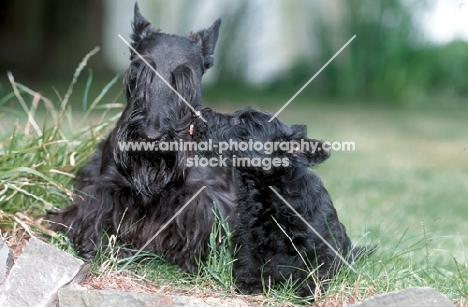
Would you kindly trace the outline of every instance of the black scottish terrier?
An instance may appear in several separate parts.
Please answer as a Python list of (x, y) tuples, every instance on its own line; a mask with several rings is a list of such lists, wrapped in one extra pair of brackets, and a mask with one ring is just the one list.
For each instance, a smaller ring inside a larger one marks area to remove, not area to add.
[[(143, 247), (156, 232), (161, 233), (144, 249), (162, 255), (189, 272), (196, 272), (199, 259), (203, 260), (208, 254), (207, 242), (214, 222), (213, 203), (221, 215), (234, 229), (233, 241), (239, 248), (234, 266), (236, 285), (242, 293), (260, 293), (266, 286), (292, 280), (298, 282), (298, 294), (305, 296), (314, 294), (316, 283), (330, 279), (343, 264), (334, 252), (273, 192), (272, 187), (337, 251), (345, 258), (360, 251), (352, 249), (344, 227), (339, 221), (331, 200), (319, 177), (307, 169), (326, 160), (330, 154), (322, 149), (321, 141), (307, 139), (305, 125), (289, 126), (276, 119), (270, 123), (271, 114), (248, 108), (229, 114), (221, 114), (201, 106), (201, 79), (205, 71), (213, 65), (213, 53), (218, 37), (220, 20), (215, 21), (211, 27), (183, 37), (166, 34), (155, 28), (142, 16), (136, 4), (133, 25), (132, 46), (200, 114), (195, 114), (135, 53), (131, 52), (131, 63), (125, 75), (127, 105), (116, 126), (84, 167), (77, 174), (74, 184), (76, 192), (72, 205), (62, 210), (53, 217), (52, 229), (66, 233), (81, 257), (92, 259), (100, 249), (109, 245), (109, 236), (115, 236), (120, 247), (119, 256), (126, 257)], [(272, 151), (230, 149), (222, 152), (197, 150), (157, 151), (121, 150), (123, 142), (204, 142), (209, 140), (215, 143), (234, 141), (285, 142), (306, 140), (319, 146), (313, 150), (293, 149)], [(187, 162), (197, 156), (207, 158), (220, 157), (227, 160), (227, 167), (189, 167)], [(273, 161), (279, 162), (278, 166), (252, 165), (238, 164), (243, 159)], [(161, 229), (203, 186), (207, 186), (165, 229)]]
[[(108, 247), (110, 236), (114, 235), (120, 247), (119, 257), (127, 257), (145, 245), (149, 239), (183, 207), (202, 187), (207, 187), (144, 249), (159, 254), (164, 254), (168, 260), (191, 272), (197, 272), (197, 260), (203, 260), (208, 253), (207, 244), (214, 220), (213, 203), (226, 221), (232, 220), (236, 201), (231, 169), (225, 168), (187, 168), (186, 159), (193, 153), (185, 151), (172, 152), (140, 151), (121, 150), (119, 144), (134, 141), (153, 142), (191, 140), (190, 125), (196, 117), (189, 108), (142, 60), (138, 55), (132, 52), (130, 65), (125, 76), (127, 105), (113, 130), (89, 161), (77, 174), (74, 184), (76, 193), (72, 204), (52, 217), (51, 229), (65, 233), (81, 257), (93, 259), (98, 250)], [(205, 71), (213, 65), (213, 53), (218, 38), (220, 19), (216, 20), (211, 27), (191, 34), (187, 37), (166, 34), (155, 28), (141, 15), (136, 3), (131, 46), (177, 90), (193, 108), (200, 109), (201, 79)]]
[[(211, 156), (220, 154), (228, 160), (227, 165), (235, 168), (235, 179), (238, 201), (237, 218), (233, 223), (233, 242), (238, 248), (233, 272), (238, 289), (245, 294), (261, 293), (271, 285), (293, 281), (300, 296), (310, 296), (315, 293), (317, 284), (321, 283), (321, 290), (326, 289), (326, 282), (330, 280), (344, 263), (345, 258), (354, 261), (366, 248), (353, 249), (345, 228), (339, 221), (331, 199), (320, 178), (307, 168), (319, 165), (329, 157), (329, 151), (324, 150), (322, 141), (307, 138), (306, 126), (300, 125), (288, 126), (276, 118), (272, 122), (268, 122), (273, 114), (249, 108), (229, 114), (221, 114), (208, 109), (202, 111), (203, 117), (207, 119), (207, 123), (196, 120), (194, 138), (201, 141), (211, 139), (214, 144), (230, 141), (233, 145), (223, 152), (211, 153)], [(242, 143), (252, 143), (286, 145), (285, 149), (264, 148), (241, 150), (232, 146)], [(291, 205), (321, 237), (321, 238), (286, 205), (284, 201)], [(210, 152), (197, 152), (201, 155), (210, 156)], [(272, 189), (284, 198), (282, 200)], [(340, 253), (341, 257), (337, 256), (336, 252)]]

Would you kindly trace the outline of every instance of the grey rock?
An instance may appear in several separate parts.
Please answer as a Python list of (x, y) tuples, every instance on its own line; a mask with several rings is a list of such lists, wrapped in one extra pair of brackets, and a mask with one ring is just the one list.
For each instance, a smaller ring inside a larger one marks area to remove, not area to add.
[(2, 284), (5, 280), (7, 271), (11, 269), (14, 263), (14, 259), (12, 250), (8, 248), (7, 244), (3, 238), (0, 238), (0, 284)]
[(27, 307), (25, 306), (46, 307), (57, 306), (57, 292), (59, 288), (73, 281), (76, 276), (82, 279), (85, 275), (84, 272), (88, 269), (81, 260), (75, 258), (71, 255), (35, 238), (31, 238), (28, 244), (12, 269), (7, 279), (0, 287), (0, 306), (5, 307)]
[(179, 307), (183, 306), (204, 307), (246, 307), (250, 305), (240, 299), (226, 298), (208, 298), (204, 299), (184, 296), (156, 294), (150, 294), (131, 292), (127, 292), (112, 290), (90, 290), (77, 285), (72, 285), (61, 288), (58, 293), (59, 299), (59, 307), (119, 307), (123, 306), (128, 307)]
[(429, 287), (412, 287), (402, 290), (388, 293), (374, 296), (363, 301), (357, 304), (349, 305), (353, 307), (455, 307), (453, 303), (444, 295)]

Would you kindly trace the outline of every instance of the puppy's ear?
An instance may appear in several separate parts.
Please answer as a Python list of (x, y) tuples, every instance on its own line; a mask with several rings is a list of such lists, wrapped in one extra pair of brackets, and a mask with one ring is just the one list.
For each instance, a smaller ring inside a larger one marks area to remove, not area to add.
[(296, 144), (300, 144), (299, 146), (290, 150), (289, 155), (289, 159), (295, 163), (309, 167), (314, 167), (322, 163), (330, 157), (330, 153), (329, 149), (323, 146), (323, 141), (313, 139), (303, 138), (295, 139), (291, 142), (296, 142)]
[(307, 139), (309, 142), (310, 146), (309, 150), (304, 150), (304, 154), (306, 155), (309, 162), (309, 166), (313, 167), (318, 165), (322, 163), (327, 160), (330, 156), (331, 152), (330, 153), (330, 148), (324, 146), (324, 141), (320, 140), (311, 139)]
[(133, 43), (133, 47), (136, 48), (142, 40), (146, 38), (155, 33), (159, 33), (161, 29), (155, 29), (147, 19), (141, 15), (138, 4), (139, 3), (135, 2), (134, 11), (134, 19), (132, 23), (133, 32), (131, 36)]
[(307, 166), (312, 167), (316, 166), (322, 163), (330, 157), (330, 151), (324, 146), (324, 142), (320, 140), (311, 139), (307, 138), (307, 125), (291, 125), (292, 135), (292, 141), (300, 145), (296, 148), (292, 148), (290, 154), (293, 157), (289, 158), (299, 163)]
[(218, 18), (209, 28), (201, 30), (197, 32), (193, 33), (193, 32), (188, 36), (189, 40), (196, 44), (201, 48), (204, 59), (204, 66), (206, 70), (212, 67), (214, 62), (213, 55), (216, 44), (218, 39), (219, 33), (219, 29), (222, 21)]

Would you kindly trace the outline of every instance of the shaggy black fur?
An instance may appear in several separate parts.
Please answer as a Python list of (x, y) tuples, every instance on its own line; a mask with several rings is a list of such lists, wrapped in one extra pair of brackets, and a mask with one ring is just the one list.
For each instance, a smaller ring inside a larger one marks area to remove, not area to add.
[[(274, 151), (270, 154), (264, 150), (241, 151), (235, 148), (222, 153), (223, 157), (228, 158), (228, 165), (236, 167), (236, 184), (238, 199), (237, 218), (234, 222), (233, 243), (237, 245), (238, 250), (234, 267), (234, 275), (238, 289), (245, 294), (260, 293), (272, 285), (285, 282), (290, 278), (296, 285), (300, 296), (309, 296), (314, 294), (317, 283), (322, 282), (322, 291), (326, 282), (333, 277), (343, 264), (339, 257), (271, 190), (270, 185), (336, 250), (343, 256), (353, 260), (363, 251), (362, 247), (352, 251), (352, 245), (344, 226), (340, 223), (331, 199), (320, 178), (307, 167), (319, 165), (329, 157), (329, 152), (323, 149), (321, 141), (307, 138), (306, 126), (302, 125), (289, 126), (276, 119), (268, 123), (273, 114), (247, 108), (227, 115), (206, 109), (201, 112), (208, 121), (207, 125), (198, 120), (194, 132), (195, 139), (205, 140), (212, 139), (214, 143), (230, 140), (238, 142), (258, 141), (262, 143), (271, 142), (312, 142), (318, 147), (314, 150), (300, 147)], [(261, 159), (267, 158), (283, 162), (277, 167), (270, 167), (260, 164)], [(256, 159), (256, 166), (240, 165), (239, 158)], [(199, 154), (209, 156), (210, 153), (203, 152)]]
[[(198, 259), (204, 259), (207, 254), (207, 243), (214, 221), (213, 206), (215, 202), (224, 219), (231, 221), (236, 204), (232, 173), (229, 168), (187, 168), (186, 159), (194, 153), (188, 152), (124, 151), (119, 146), (119, 142), (148, 141), (152, 142), (190, 140), (189, 126), (194, 116), (186, 104), (132, 51), (130, 65), (125, 76), (127, 105), (116, 125), (107, 139), (100, 144), (96, 153), (78, 173), (74, 183), (76, 193), (72, 204), (52, 217), (51, 229), (65, 233), (81, 257), (89, 259), (95, 257), (98, 250), (108, 246), (110, 236), (115, 235), (120, 248), (119, 257), (129, 256), (144, 245), (203, 185), (207, 187), (145, 249), (161, 255), (188, 271), (196, 272)], [(204, 72), (213, 65), (213, 53), (218, 37), (220, 20), (216, 20), (211, 27), (191, 34), (187, 37), (165, 34), (154, 28), (140, 13), (136, 4), (133, 24), (132, 45), (194, 108), (200, 108), (201, 79)]]

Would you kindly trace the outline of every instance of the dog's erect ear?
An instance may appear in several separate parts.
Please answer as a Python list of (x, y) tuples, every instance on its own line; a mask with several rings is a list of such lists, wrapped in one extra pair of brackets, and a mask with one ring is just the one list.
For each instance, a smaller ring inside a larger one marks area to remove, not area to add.
[(330, 156), (331, 152), (329, 147), (324, 146), (324, 141), (312, 139), (307, 139), (309, 142), (310, 146), (309, 150), (305, 150), (304, 153), (306, 156), (309, 162), (309, 166), (313, 167), (318, 165), (322, 163), (327, 160)]
[(324, 142), (319, 140), (304, 138), (301, 137), (300, 139), (294, 139), (289, 142), (295, 142), (300, 145), (296, 148), (292, 148), (288, 154), (289, 160), (296, 164), (305, 166), (310, 167), (314, 167), (322, 163), (330, 157), (330, 153), (329, 148), (324, 147)]
[(204, 66), (206, 70), (212, 67), (214, 62), (213, 55), (216, 44), (218, 39), (219, 33), (219, 29), (222, 21), (218, 18), (209, 28), (201, 30), (197, 32), (190, 34), (188, 38), (194, 43), (200, 46), (204, 59)]
[(141, 15), (138, 4), (139, 3), (135, 2), (134, 11), (134, 19), (132, 25), (133, 30), (133, 34), (130, 36), (133, 41), (133, 47), (136, 47), (142, 40), (155, 33), (159, 33), (161, 29), (155, 29), (147, 19)]
[(290, 153), (293, 156), (290, 159), (299, 163), (305, 165), (312, 167), (320, 164), (329, 158), (330, 154), (329, 148), (326, 148), (323, 141), (319, 140), (311, 139), (307, 138), (307, 125), (291, 125), (292, 134), (290, 142), (291, 140), (301, 145), (297, 148), (293, 148)]

